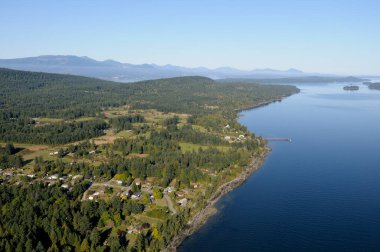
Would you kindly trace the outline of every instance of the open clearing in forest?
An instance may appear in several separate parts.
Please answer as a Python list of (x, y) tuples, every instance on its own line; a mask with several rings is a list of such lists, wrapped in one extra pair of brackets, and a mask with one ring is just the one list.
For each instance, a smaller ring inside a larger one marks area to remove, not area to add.
[(212, 147), (216, 148), (221, 151), (226, 152), (230, 150), (232, 148), (228, 146), (221, 146), (213, 145), (215, 146), (207, 145), (196, 144), (185, 142), (181, 142), (179, 143), (182, 152), (187, 152), (198, 151), (201, 149), (206, 150), (204, 149), (208, 149)]

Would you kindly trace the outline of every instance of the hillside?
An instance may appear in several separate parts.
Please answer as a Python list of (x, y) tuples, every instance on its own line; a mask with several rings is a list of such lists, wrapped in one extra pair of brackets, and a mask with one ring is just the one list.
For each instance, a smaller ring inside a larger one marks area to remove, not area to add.
[(167, 112), (192, 113), (206, 113), (214, 110), (209, 107), (234, 108), (241, 108), (270, 99), (286, 96), (294, 93), (297, 89), (290, 86), (261, 86), (256, 84), (231, 82), (225, 83), (218, 83), (208, 78), (202, 77), (182, 77), (125, 84), (77, 76), (29, 72), (4, 69), (0, 69), (0, 85), (2, 93), (0, 112), (4, 114), (12, 113), (13, 117), (45, 117), (76, 118), (82, 116), (94, 116), (104, 108), (129, 105), (135, 108), (152, 108)]

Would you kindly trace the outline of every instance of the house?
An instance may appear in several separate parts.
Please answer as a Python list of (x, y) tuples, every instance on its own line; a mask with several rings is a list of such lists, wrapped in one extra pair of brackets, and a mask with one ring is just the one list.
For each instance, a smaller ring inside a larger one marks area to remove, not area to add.
[(69, 189), (69, 185), (67, 184), (62, 184), (61, 187), (65, 189)]
[(230, 128), (230, 125), (228, 124), (224, 126), (226, 127), (224, 128)]
[(36, 177), (35, 176), (35, 174), (28, 174), (27, 177), (32, 178)]
[(121, 196), (125, 196), (129, 197), (132, 193), (130, 189), (129, 188), (121, 194), (123, 195)]
[(141, 228), (137, 228), (139, 227), (133, 229), (133, 233), (137, 234), (141, 233)]
[(191, 184), (195, 190), (196, 189), (199, 187), (201, 187), (196, 183), (191, 183)]
[(5, 176), (13, 176), (13, 172), (11, 171), (7, 171), (3, 173)]
[(151, 183), (147, 182), (148, 183), (143, 183), (142, 186), (142, 188), (150, 189), (151, 191), (152, 187)]
[(48, 179), (53, 180), (55, 180), (59, 178), (58, 174), (54, 174), (50, 176), (49, 175)]
[(95, 154), (95, 150), (93, 150), (88, 153), (92, 155)]
[(75, 180), (83, 178), (83, 175), (75, 175), (75, 177), (74, 175), (72, 179)]
[(141, 228), (137, 227), (133, 225), (132, 225), (128, 227), (128, 232), (127, 230), (128, 234), (134, 233), (137, 234), (141, 232)]
[(238, 140), (242, 141), (243, 139), (244, 141), (245, 137), (244, 135), (239, 135), (237, 139)]
[(175, 194), (179, 197), (184, 197), (185, 195), (185, 193), (181, 191), (177, 191)]
[(89, 196), (88, 198), (89, 200), (93, 200), (94, 198), (94, 196)]
[(132, 225), (127, 228), (127, 233), (130, 234), (134, 231), (133, 230), (134, 227)]
[(68, 176), (65, 175), (61, 177), (58, 179), (61, 181), (63, 181), (68, 179)]
[(123, 185), (124, 181), (122, 180), (118, 180), (116, 181), (118, 185)]
[(176, 190), (172, 187), (168, 187), (164, 189), (164, 192), (170, 193), (175, 191)]
[(136, 193), (132, 195), (131, 198), (132, 199), (138, 199), (142, 196), (141, 195), (140, 193)]
[(181, 206), (186, 206), (186, 205), (188, 201), (186, 198), (184, 198), (178, 201), (177, 202), (178, 205)]
[(231, 140), (231, 137), (230, 136), (226, 136), (223, 138), (227, 141)]

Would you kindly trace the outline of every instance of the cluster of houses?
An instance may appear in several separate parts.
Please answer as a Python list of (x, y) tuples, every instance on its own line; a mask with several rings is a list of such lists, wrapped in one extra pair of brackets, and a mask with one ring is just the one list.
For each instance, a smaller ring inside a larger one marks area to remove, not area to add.
[[(230, 142), (231, 141), (244, 141), (246, 139), (247, 135), (245, 135), (241, 134), (236, 137), (231, 136), (227, 135), (224, 137), (224, 141), (225, 140)], [(223, 130), (224, 131), (231, 128), (229, 124), (226, 124)], [(238, 131), (236, 131), (236, 134), (238, 134)]]
[(3, 171), (1, 168), (0, 170), (0, 176), (2, 175), (5, 177), (1, 178), (0, 179), (0, 184), (2, 184), (6, 181), (9, 181), (12, 176), (13, 176), (13, 172), (11, 171)]
[[(83, 178), (83, 175), (76, 175), (74, 176), (70, 174), (66, 175), (52, 174), (47, 174), (43, 177), (43, 181), (45, 185), (51, 186), (58, 183), (60, 184), (62, 188), (66, 189), (70, 189), (74, 184), (74, 183)], [(30, 179), (36, 179), (36, 174), (32, 173), (27, 174), (23, 173), (15, 173), (14, 171), (8, 170), (4, 171), (0, 170), (0, 175), (4, 176), (5, 177), (5, 181), (9, 181), (10, 179), (16, 175), (20, 176), (24, 176)], [(33, 181), (30, 181), (29, 184), (33, 184)], [(18, 183), (20, 182), (22, 181), (18, 181)]]
[(244, 141), (246, 139), (246, 135), (240, 134), (242, 135), (240, 135), (237, 137), (226, 136), (225, 135), (224, 140), (231, 142), (229, 141), (235, 141), (233, 140), (240, 141)]
[(127, 229), (127, 233), (130, 234), (132, 233), (137, 234), (141, 233), (142, 230), (150, 228), (150, 224), (148, 223), (144, 223), (140, 226), (134, 225), (130, 225)]
[(14, 173), (12, 172), (14, 171), (5, 171), (1, 173), (3, 175), (7, 177), (12, 177)]
[[(49, 155), (51, 156), (55, 156), (59, 155), (59, 151), (52, 151), (54, 152), (50, 152)], [(96, 150), (92, 150), (88, 152), (90, 155), (94, 155), (96, 154)], [(69, 153), (68, 151), (64, 151), (64, 153), (62, 154), (66, 155), (73, 156), (73, 153)]]
[(49, 154), (50, 156), (57, 155), (60, 153), (57, 151), (53, 151), (55, 152), (50, 152)]
[[(181, 190), (183, 191), (177, 191), (172, 187), (168, 187), (164, 189), (164, 193), (170, 193), (174, 192), (177, 197), (182, 198), (176, 202), (178, 206), (183, 206), (183, 207), (187, 205), (188, 199), (184, 196), (190, 192), (186, 189)], [(197, 189), (198, 185), (194, 183), (193, 186), (196, 186)]]
[(61, 187), (65, 189), (70, 189), (73, 184), (78, 180), (83, 178), (83, 175), (76, 175), (74, 176), (70, 174), (66, 175), (53, 174), (49, 175), (48, 174), (44, 177), (45, 183), (48, 183), (48, 186), (51, 186), (59, 182), (63, 183), (62, 184)]
[(104, 191), (102, 190), (98, 191), (97, 191), (93, 193), (93, 194), (88, 197), (89, 200), (94, 200), (94, 198), (100, 196), (98, 195), (103, 195), (104, 193)]
[[(132, 191), (132, 186), (124, 186), (125, 183), (124, 180), (115, 180), (113, 179), (108, 182), (102, 183), (101, 187), (102, 189), (98, 189), (94, 192), (88, 195), (84, 196), (83, 200), (96, 200), (97, 198), (105, 193), (104, 186), (114, 187), (119, 189), (117, 195), (124, 199), (138, 200), (143, 198), (145, 193), (148, 195), (151, 203), (152, 203), (156, 200), (153, 194), (153, 187), (151, 183), (147, 182), (142, 182), (138, 179), (135, 179), (133, 183), (137, 186), (141, 188), (141, 192)], [(162, 188), (164, 194), (174, 194), (176, 199), (174, 203), (178, 206), (183, 207), (187, 206), (189, 201), (188, 197), (185, 195), (191, 194), (195, 188), (196, 189), (201, 188), (201, 185), (194, 182), (190, 184), (191, 188), (187, 189), (185, 188), (178, 191), (175, 187), (169, 186), (165, 188)], [(134, 232), (131, 228), (130, 232)], [(165, 200), (168, 200), (167, 196)]]

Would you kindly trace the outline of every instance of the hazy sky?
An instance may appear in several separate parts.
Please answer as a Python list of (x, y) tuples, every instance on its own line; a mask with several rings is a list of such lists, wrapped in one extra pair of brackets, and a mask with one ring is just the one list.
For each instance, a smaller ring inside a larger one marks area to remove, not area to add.
[(8, 58), (54, 54), (67, 54), (92, 57), (99, 60), (114, 59), (122, 62), (139, 63), (173, 64), (192, 67), (197, 66), (215, 67), (230, 66), (245, 69), (264, 68), (268, 67), (279, 69), (297, 68), (309, 72), (348, 74), (380, 74), (380, 1), (360, 0), (333, 0), (275, 1), (267, 0), (257, 1), (229, 0), (179, 0), (175, 1), (157, 0), (61, 0), (0, 0), (0, 58)]

